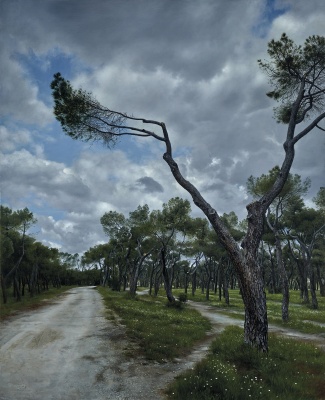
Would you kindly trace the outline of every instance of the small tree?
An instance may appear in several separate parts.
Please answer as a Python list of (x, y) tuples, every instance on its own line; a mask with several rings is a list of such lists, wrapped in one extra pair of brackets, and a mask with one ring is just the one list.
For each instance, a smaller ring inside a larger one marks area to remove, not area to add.
[[(270, 83), (275, 89), (267, 95), (281, 103), (275, 111), (276, 119), (288, 125), (286, 139), (284, 143), (285, 156), (277, 178), (271, 188), (259, 199), (246, 206), (248, 226), (246, 235), (240, 247), (216, 211), (203, 197), (196, 187), (183, 176), (173, 156), (172, 146), (167, 128), (163, 122), (130, 116), (125, 113), (114, 111), (101, 105), (91, 94), (80, 89), (74, 90), (69, 81), (65, 80), (60, 73), (55, 74), (51, 86), (55, 104), (54, 113), (66, 133), (74, 139), (86, 141), (99, 141), (110, 147), (115, 144), (117, 138), (126, 135), (133, 135), (145, 138), (153, 138), (165, 144), (165, 152), (163, 156), (175, 179), (192, 197), (193, 201), (207, 217), (229, 255), (235, 268), (241, 284), (242, 295), (245, 307), (245, 341), (263, 351), (268, 351), (268, 328), (266, 302), (262, 272), (258, 257), (258, 248), (263, 232), (263, 223), (265, 212), (282, 189), (288, 177), (294, 158), (295, 144), (316, 127), (323, 129), (318, 125), (325, 117), (324, 107), (325, 75), (325, 38), (318, 36), (309, 37), (306, 41), (304, 47), (298, 46), (284, 34), (279, 41), (272, 40), (267, 47), (271, 61), (263, 62), (259, 59), (259, 66), (270, 76)], [(298, 134), (296, 131), (297, 125), (313, 116), (312, 120)], [(160, 133), (155, 132), (156, 127)]]

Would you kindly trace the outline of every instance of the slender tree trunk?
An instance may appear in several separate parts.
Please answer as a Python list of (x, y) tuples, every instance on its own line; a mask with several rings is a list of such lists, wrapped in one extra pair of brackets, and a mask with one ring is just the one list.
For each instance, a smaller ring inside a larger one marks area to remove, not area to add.
[(144, 261), (150, 253), (146, 253), (145, 255), (141, 255), (141, 257), (137, 260), (135, 265), (131, 266), (130, 271), (131, 269), (130, 280), (130, 294), (135, 297), (136, 293), (138, 280), (141, 269)]
[(38, 265), (35, 263), (33, 266), (33, 267), (30, 280), (30, 296), (33, 297), (35, 293), (36, 284), (38, 272)]
[(299, 276), (300, 296), (304, 304), (309, 304), (309, 294), (307, 282), (307, 271), (305, 267), (305, 263), (300, 260), (296, 259), (297, 267), (298, 272)]
[(311, 264), (311, 259), (309, 256), (307, 260), (308, 265), (308, 269), (310, 278), (310, 291), (312, 299), (312, 301), (311, 305), (313, 309), (318, 309), (318, 302), (316, 294), (315, 276), (314, 271), (314, 270)]
[(184, 269), (184, 291), (186, 295), (188, 291), (188, 274)]
[[(206, 285), (206, 300), (209, 300), (210, 289), (211, 275), (210, 271), (208, 271)], [(209, 267), (208, 268), (209, 270)]]
[(272, 254), (271, 248), (269, 244), (268, 243), (268, 248), (269, 252), (271, 267), (271, 280), (272, 284), (271, 285), (271, 289), (269, 286), (269, 291), (273, 294), (275, 294), (277, 292), (277, 288), (275, 272), (274, 260)]
[(154, 271), (154, 267), (152, 264), (152, 266), (149, 277), (149, 294), (151, 297), (152, 293), (153, 281)]
[(317, 265), (317, 275), (319, 284), (320, 292), (320, 296), (323, 297), (325, 296), (325, 280), (323, 276), (322, 277), (320, 267), (321, 266)]
[(16, 298), (16, 299), (19, 303), (21, 300), (21, 295), (19, 285), (17, 274), (17, 270), (16, 269), (13, 281), (14, 285), (14, 290)]
[(197, 275), (196, 270), (192, 275), (192, 296), (196, 295), (195, 294), (196, 289), (197, 285), (196, 279)]
[[(227, 271), (224, 270), (223, 273), (223, 292), (225, 300), (225, 302), (229, 307), (229, 293), (228, 286)], [(229, 259), (228, 262), (228, 266), (227, 270), (229, 270)]]
[(1, 287), (2, 291), (3, 303), (6, 304), (7, 302), (7, 296), (6, 283), (5, 279), (1, 274)]
[(278, 233), (276, 231), (275, 236), (275, 242), (276, 250), (277, 262), (281, 284), (283, 297), (282, 298), (282, 320), (284, 321), (288, 321), (289, 319), (289, 283), (287, 273), (284, 265), (282, 253), (281, 241), (280, 241)]
[(157, 297), (159, 291), (161, 279), (161, 273), (162, 273), (161, 271), (157, 271), (156, 275), (155, 273), (154, 288), (154, 296)]
[(218, 286), (219, 300), (221, 303), (222, 297), (222, 288), (223, 272), (223, 265), (221, 265), (221, 266), (218, 270)]
[(175, 299), (172, 293), (172, 286), (171, 281), (169, 276), (167, 267), (166, 263), (165, 250), (163, 249), (161, 249), (161, 253), (162, 271), (162, 275), (164, 280), (164, 284), (167, 298), (170, 303), (174, 303), (175, 301)]
[(135, 296), (136, 294), (137, 286), (138, 274), (138, 270), (137, 266), (132, 268), (135, 270), (131, 272), (133, 273), (131, 275), (130, 273), (129, 291), (131, 296)]

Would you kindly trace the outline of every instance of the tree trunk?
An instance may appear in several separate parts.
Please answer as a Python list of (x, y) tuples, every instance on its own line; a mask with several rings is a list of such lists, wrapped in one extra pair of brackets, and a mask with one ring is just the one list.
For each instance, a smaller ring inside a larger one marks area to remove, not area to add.
[(269, 252), (271, 267), (271, 289), (269, 286), (269, 292), (272, 292), (270, 293), (275, 294), (277, 292), (277, 288), (275, 272), (274, 262), (270, 245), (268, 243), (268, 248)]
[(162, 275), (164, 280), (164, 284), (167, 298), (170, 303), (174, 303), (175, 301), (175, 299), (172, 293), (172, 286), (168, 272), (167, 266), (166, 265), (165, 250), (163, 249), (161, 249), (161, 253), (162, 271)]
[(130, 277), (129, 290), (131, 296), (135, 296), (136, 295), (137, 285), (137, 276), (134, 275)]
[(16, 298), (16, 299), (19, 303), (21, 300), (21, 295), (19, 287), (19, 284), (17, 276), (17, 271), (16, 269), (13, 281), (14, 287), (14, 291)]
[(218, 292), (219, 302), (223, 301), (222, 300), (222, 288), (223, 272), (223, 267), (221, 267), (218, 272)]
[(207, 302), (209, 299), (210, 290), (210, 286), (211, 276), (210, 271), (209, 271), (207, 276), (206, 287), (206, 297), (205, 295)]
[(161, 273), (162, 273), (161, 271), (157, 271), (155, 275), (154, 286), (154, 296), (157, 297), (158, 295), (159, 290), (160, 286), (161, 278)]
[(257, 264), (255, 260), (251, 260), (251, 263), (247, 265), (248, 269), (250, 273), (245, 275), (243, 280), (241, 278), (241, 290), (245, 308), (244, 340), (248, 345), (255, 346), (261, 351), (266, 352), (268, 351), (268, 325), (267, 316), (266, 297), (264, 289), (264, 284), (261, 269)]
[(284, 265), (282, 253), (281, 241), (280, 241), (278, 233), (276, 231), (275, 236), (275, 241), (277, 261), (282, 290), (283, 297), (282, 298), (282, 320), (285, 321), (285, 322), (289, 320), (289, 285), (287, 273)]
[(320, 296), (323, 297), (325, 296), (325, 280), (321, 274), (321, 271), (319, 266), (317, 263), (317, 275), (319, 284), (320, 292)]
[(308, 267), (310, 274), (310, 290), (312, 299), (312, 303), (311, 305), (313, 309), (318, 309), (318, 302), (316, 294), (315, 276), (313, 267), (311, 265), (311, 261), (312, 260), (308, 259), (309, 267)]
[[(225, 300), (225, 302), (229, 307), (229, 295), (228, 284), (227, 275), (227, 271), (224, 270), (223, 273), (223, 292)], [(228, 263), (228, 271), (229, 269), (229, 261)]]
[(188, 274), (184, 269), (184, 291), (186, 295), (188, 291)]
[(196, 295), (195, 294), (196, 289), (197, 285), (196, 279), (197, 275), (196, 270), (192, 275), (192, 296)]
[(6, 304), (7, 302), (7, 294), (5, 278), (1, 275), (1, 287), (2, 291), (3, 303)]
[(154, 263), (152, 263), (149, 277), (149, 293), (150, 297), (152, 295), (153, 279), (155, 270), (155, 266)]
[(33, 267), (30, 280), (30, 297), (33, 297), (35, 293), (37, 279), (38, 271), (38, 264), (35, 263), (33, 266)]
[(297, 266), (299, 277), (300, 292), (300, 296), (304, 304), (309, 304), (309, 295), (307, 281), (307, 271), (305, 267), (304, 262), (301, 262), (301, 260), (296, 259)]
[(258, 250), (261, 240), (263, 232), (263, 224), (265, 212), (276, 196), (280, 193), (289, 173), (294, 156), (293, 143), (289, 142), (285, 145), (286, 154), (286, 158), (282, 166), (281, 172), (271, 191), (266, 194), (260, 201), (253, 202), (246, 207), (248, 214), (247, 218), (248, 224), (247, 233), (241, 245), (242, 249), (240, 249), (237, 243), (225, 225), (215, 209), (205, 200), (195, 186), (185, 179), (181, 173), (176, 162), (172, 157), (172, 151), (167, 130), (163, 122), (161, 126), (163, 130), (166, 143), (166, 151), (163, 157), (169, 166), (174, 177), (179, 184), (191, 194), (194, 203), (201, 209), (208, 219), (229, 256), (240, 280), (245, 308), (245, 325), (244, 332), (245, 342), (258, 349), (263, 352), (268, 352), (268, 327), (266, 301), (262, 271), (258, 261)]

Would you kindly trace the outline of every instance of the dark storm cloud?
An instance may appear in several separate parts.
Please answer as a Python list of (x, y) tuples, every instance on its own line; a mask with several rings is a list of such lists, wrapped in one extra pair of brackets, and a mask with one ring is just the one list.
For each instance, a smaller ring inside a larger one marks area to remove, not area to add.
[[(261, 2), (257, 0), (243, 1), (223, 1), (207, 0), (203, 2), (174, 0), (107, 0), (96, 0), (91, 3), (87, 0), (47, 0), (36, 3), (32, 0), (26, 0), (19, 2), (13, 1), (7, 8), (6, 22), (15, 25), (10, 29), (20, 36), (22, 31), (26, 39), (20, 38), (27, 47), (27, 40), (32, 40), (36, 48), (40, 51), (44, 50), (45, 36), (52, 46), (58, 46), (71, 53), (78, 53), (85, 61), (97, 67), (99, 63), (110, 63), (123, 60), (135, 69), (146, 69), (153, 70), (160, 67), (192, 79), (210, 79), (241, 46), (241, 34), (247, 34), (250, 25), (237, 19), (239, 14), (251, 15), (252, 20), (258, 16)], [(13, 22), (17, 16), (22, 19), (25, 14), (27, 19), (18, 29)], [(229, 36), (229, 30), (236, 29), (237, 35)], [(28, 19), (29, 11), (33, 9), (33, 17)], [(227, 47), (221, 44), (227, 42)]]
[(140, 187), (142, 191), (149, 193), (160, 192), (164, 192), (164, 190), (161, 184), (152, 178), (150, 177), (142, 177), (136, 180), (137, 184), (138, 183), (137, 187)]

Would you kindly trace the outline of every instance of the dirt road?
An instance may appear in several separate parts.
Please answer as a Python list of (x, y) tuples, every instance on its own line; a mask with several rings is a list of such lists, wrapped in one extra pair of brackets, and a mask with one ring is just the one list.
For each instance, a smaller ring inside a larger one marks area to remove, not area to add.
[(168, 364), (149, 364), (139, 357), (130, 360), (123, 350), (129, 345), (125, 338), (123, 327), (116, 325), (105, 319), (104, 314), (105, 309), (100, 294), (91, 287), (71, 289), (53, 303), (36, 311), (21, 314), (2, 323), (0, 329), (0, 400), (7, 400), (103, 400), (112, 399), (135, 400), (152, 398), (156, 399), (163, 398), (160, 391), (174, 375), (185, 367), (182, 362), (182, 367), (176, 363)]

